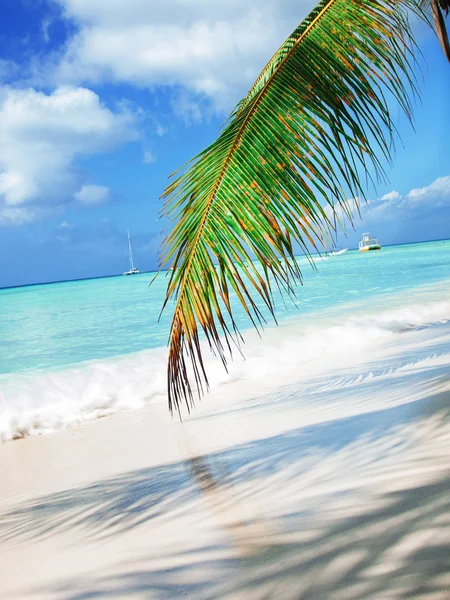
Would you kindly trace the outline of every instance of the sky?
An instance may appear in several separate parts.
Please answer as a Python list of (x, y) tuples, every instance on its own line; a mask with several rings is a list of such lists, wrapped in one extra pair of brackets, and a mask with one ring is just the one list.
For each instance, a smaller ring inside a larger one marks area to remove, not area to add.
[[(171, 173), (214, 140), (230, 111), (246, 92), (271, 55), (316, 3), (309, 0), (126, 0), (1, 0), (0, 46), (0, 287), (117, 274), (127, 269), (127, 228), (131, 231), (136, 265), (144, 270), (154, 270), (165, 224), (158, 220), (162, 194)], [(389, 181), (370, 191), (353, 230), (338, 239), (342, 246), (355, 247), (362, 231), (371, 231), (384, 245), (450, 237), (450, 162), (448, 152), (450, 133), (450, 68), (432, 32), (422, 25), (415, 28), (422, 53), (421, 103), (416, 101), (414, 131), (400, 114), (395, 118), (403, 142), (397, 144), (393, 165), (386, 168)]]

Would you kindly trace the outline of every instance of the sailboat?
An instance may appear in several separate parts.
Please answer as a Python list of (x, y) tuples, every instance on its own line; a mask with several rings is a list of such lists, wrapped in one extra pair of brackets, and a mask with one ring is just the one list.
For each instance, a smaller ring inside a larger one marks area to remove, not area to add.
[(127, 230), (128, 238), (129, 261), (129, 266), (130, 266), (129, 270), (123, 273), (124, 276), (132, 275), (141, 273), (141, 271), (134, 266), (131, 241), (130, 234), (129, 230)]

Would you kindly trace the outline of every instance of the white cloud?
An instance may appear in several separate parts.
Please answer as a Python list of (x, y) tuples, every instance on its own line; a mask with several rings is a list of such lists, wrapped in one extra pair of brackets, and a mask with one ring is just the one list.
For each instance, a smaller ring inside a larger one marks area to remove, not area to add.
[(48, 43), (50, 40), (49, 30), (52, 24), (52, 19), (48, 18), (45, 18), (41, 23), (41, 29), (42, 37), (45, 43)]
[(415, 220), (430, 217), (437, 217), (438, 211), (444, 208), (450, 208), (450, 176), (445, 176), (437, 179), (429, 185), (422, 188), (412, 189), (404, 197), (396, 191), (386, 195), (381, 199), (370, 202), (368, 207), (363, 207), (363, 217), (365, 221), (374, 222), (386, 222), (395, 220), (399, 221), (404, 220)]
[[(359, 218), (356, 205), (354, 200), (347, 200), (344, 209), (352, 214), (356, 225), (404, 221), (423, 218), (436, 215), (437, 211), (446, 207), (450, 208), (450, 175), (439, 178), (429, 185), (422, 188), (412, 189), (404, 196), (396, 191), (389, 192), (380, 198), (360, 203), (361, 219)], [(336, 210), (339, 219), (347, 221), (343, 208)], [(328, 216), (332, 221), (333, 215), (331, 208), (327, 206), (325, 210)]]
[(159, 123), (157, 123), (156, 132), (158, 136), (158, 137), (162, 137), (167, 134), (168, 130), (168, 129), (164, 127)]
[(16, 75), (19, 69), (17, 64), (12, 61), (5, 60), (0, 58), (0, 82), (8, 79), (8, 78)]
[(156, 157), (151, 153), (153, 152), (146, 150), (148, 151), (144, 151), (142, 161), (143, 164), (151, 164), (155, 162), (156, 162)]
[(382, 197), (381, 199), (371, 202), (369, 208), (365, 210), (365, 218), (374, 221), (382, 222), (392, 219), (415, 219), (432, 214), (444, 207), (450, 207), (450, 176), (445, 176), (437, 179), (429, 185), (422, 188), (412, 189), (404, 196), (394, 191)]
[(436, 179), (431, 185), (421, 188), (412, 189), (407, 195), (406, 198), (411, 201), (421, 203), (433, 202), (439, 206), (450, 205), (450, 175)]
[(171, 107), (175, 115), (180, 118), (188, 125), (196, 124), (201, 122), (207, 110), (203, 103), (186, 90), (184, 89), (176, 92), (171, 101)]
[(37, 207), (27, 207), (7, 206), (0, 204), (0, 226), (7, 225), (21, 225), (35, 221), (45, 216), (47, 211), (44, 209)]
[(82, 203), (96, 195), (91, 191), (91, 196), (86, 192), (82, 193), (83, 176), (76, 168), (76, 158), (110, 150), (119, 144), (137, 138), (132, 116), (125, 111), (114, 112), (103, 105), (95, 93), (85, 88), (61, 87), (48, 95), (33, 89), (16, 89), (3, 86), (0, 90), (0, 208), (3, 212), (2, 222), (18, 223), (34, 220), (48, 210), (72, 201), (77, 192), (82, 195), (78, 198)]
[(73, 229), (74, 226), (66, 221), (64, 221), (59, 225), (58, 229)]
[(108, 187), (94, 184), (87, 185), (83, 185), (79, 191), (74, 194), (75, 197), (80, 203), (90, 205), (95, 205), (102, 204), (106, 202), (110, 199), (110, 191)]
[(395, 201), (400, 199), (402, 197), (401, 196), (397, 191), (393, 191), (391, 192), (386, 194), (379, 199), (382, 201)]
[(77, 83), (83, 82), (120, 81), (146, 87), (157, 85), (181, 86), (194, 93), (204, 95), (213, 100), (216, 107), (228, 109), (243, 94), (262, 68), (270, 55), (315, 4), (315, 0), (224, 0), (218, 3), (207, 0), (166, 0), (162, 2), (142, 0), (56, 0), (62, 6), (66, 17), (72, 19), (78, 27), (78, 32), (69, 42), (67, 49), (54, 74), (57, 81)]
[(326, 204), (324, 209), (327, 216), (330, 222), (334, 224), (335, 218), (342, 224), (348, 223), (348, 215), (352, 215), (355, 220), (357, 217), (357, 208), (360, 203), (360, 198), (351, 198), (346, 200), (342, 204), (337, 205), (333, 208), (328, 204)]

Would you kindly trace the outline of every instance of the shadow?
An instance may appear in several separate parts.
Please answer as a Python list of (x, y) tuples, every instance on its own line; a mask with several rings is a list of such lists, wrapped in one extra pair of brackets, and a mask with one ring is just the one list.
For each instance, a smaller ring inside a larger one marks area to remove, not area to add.
[[(98, 598), (168, 598), (189, 597), (198, 600), (276, 599), (337, 600), (367, 599), (450, 598), (450, 471), (409, 488), (402, 475), (406, 455), (408, 468), (421, 468), (422, 457), (413, 452), (425, 439), (437, 439), (448, 426), (450, 414), (450, 391), (437, 391), (447, 386), (448, 378), (432, 361), (408, 372), (408, 364), (417, 365), (417, 350), (412, 361), (408, 355), (376, 363), (376, 368), (364, 374), (319, 378), (302, 390), (287, 386), (276, 393), (258, 399), (258, 406), (235, 407), (252, 423), (252, 410), (283, 410), (300, 403), (320, 412), (320, 423), (298, 427), (271, 437), (242, 444), (205, 455), (187, 450), (184, 461), (131, 472), (89, 485), (41, 497), (0, 514), (0, 544), (2, 551), (21, 543), (34, 544), (58, 534), (75, 532), (78, 545), (111, 542), (145, 524), (163, 526), (191, 521), (194, 531), (200, 530), (205, 513), (225, 535), (207, 545), (201, 534), (179, 548), (150, 540), (142, 558), (109, 566), (108, 575), (101, 573), (61, 581), (51, 586), (27, 591), (26, 598), (37, 596), (52, 600), (88, 600)], [(362, 406), (374, 392), (384, 399), (383, 409), (326, 420), (327, 401)], [(370, 488), (371, 480), (391, 482), (380, 491)], [(407, 397), (408, 386), (420, 392), (417, 399)], [(419, 379), (435, 390), (427, 395), (419, 384)], [(448, 436), (442, 449), (442, 456), (448, 456)], [(445, 355), (444, 348), (438, 348), (436, 356)], [(402, 370), (397, 381), (395, 370)], [(351, 388), (358, 386), (357, 397)]]
[[(308, 383), (299, 387), (298, 381), (291, 385), (280, 386), (276, 392), (258, 398), (256, 403), (251, 401), (237, 405), (228, 405), (216, 410), (212, 408), (208, 414), (191, 414), (189, 421), (206, 421), (215, 419), (221, 414), (247, 415), (250, 419), (253, 412), (258, 413), (262, 409), (277, 412), (282, 408), (297, 407), (301, 402), (303, 407), (308, 403), (317, 406), (319, 396), (322, 406), (328, 403), (328, 396), (346, 401), (350, 391), (357, 385), (359, 403), (363, 404), (374, 393), (373, 386), (377, 385), (375, 392), (377, 396), (383, 396), (387, 394), (392, 401), (398, 401), (405, 397), (405, 381), (407, 377), (407, 387), (420, 390), (425, 379), (430, 389), (434, 383), (443, 383), (450, 380), (450, 372), (446, 378), (442, 373), (442, 366), (433, 364), (436, 359), (448, 362), (450, 351), (448, 340), (440, 342), (438, 337), (431, 349), (427, 346), (405, 350), (402, 354), (392, 355), (383, 360), (378, 357), (372, 362), (368, 361), (362, 374), (359, 364), (353, 375), (342, 376), (340, 369), (330, 369), (324, 374), (314, 377), (308, 377)], [(387, 375), (394, 376), (388, 380)]]
[(83, 488), (73, 489), (40, 498), (29, 505), (0, 516), (0, 543), (17, 542), (22, 539), (35, 539), (73, 528), (83, 528), (89, 536), (94, 530), (98, 534), (104, 534), (109, 531), (119, 533), (124, 530), (136, 527), (146, 520), (155, 518), (164, 512), (189, 501), (196, 493), (193, 483), (183, 463), (145, 469), (87, 486)]
[(228, 599), (259, 599), (350, 600), (354, 598), (375, 599), (450, 598), (450, 474), (418, 487), (401, 489), (379, 496), (376, 509), (358, 508), (362, 514), (348, 518), (333, 517), (329, 524), (310, 523), (310, 538), (298, 542), (299, 525), (296, 514), (285, 515), (286, 534), (265, 535), (264, 546), (238, 559), (217, 559), (214, 548), (205, 547), (181, 556), (182, 566), (166, 569), (129, 569), (116, 576), (67, 581), (55, 587), (37, 590), (50, 600), (89, 600), (97, 598), (169, 598), (187, 597), (202, 600)]
[[(159, 518), (169, 519), (175, 510), (178, 516), (202, 495), (209, 501), (223, 490), (256, 480), (263, 480), (284, 470), (290, 470), (292, 477), (303, 475), (306, 470), (312, 471), (315, 464), (323, 463), (327, 459), (338, 462), (343, 456), (351, 458), (352, 474), (369, 468), (371, 464), (382, 461), (384, 451), (389, 451), (389, 457), (401, 452), (409, 443), (409, 436), (398, 436), (398, 424), (406, 424), (438, 415), (438, 425), (447, 421), (450, 414), (450, 392), (444, 392), (396, 406), (299, 428), (274, 436), (234, 446), (229, 449), (204, 456), (189, 456), (185, 461), (136, 471), (84, 487), (72, 489), (42, 497), (0, 515), (0, 543), (3, 547), (26, 540), (38, 540), (62, 531), (75, 529), (89, 537), (114, 536), (137, 527), (146, 522)], [(389, 439), (390, 431), (394, 440), (375, 452), (367, 450), (381, 438)]]

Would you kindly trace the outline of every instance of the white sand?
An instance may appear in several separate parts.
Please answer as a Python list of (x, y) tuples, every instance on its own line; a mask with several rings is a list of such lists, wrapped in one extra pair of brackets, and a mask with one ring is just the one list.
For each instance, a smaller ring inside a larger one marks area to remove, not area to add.
[(162, 403), (49, 435), (0, 445), (0, 599), (84, 600), (96, 598), (295, 599), (449, 599), (450, 587), (450, 322), (403, 333), (374, 345), (369, 354), (349, 354), (309, 365), (308, 372), (281, 372), (251, 384), (234, 383), (220, 387), (204, 401), (184, 424), (172, 423)]

